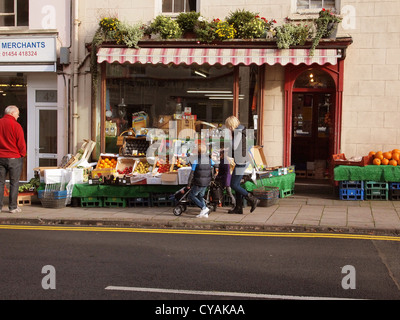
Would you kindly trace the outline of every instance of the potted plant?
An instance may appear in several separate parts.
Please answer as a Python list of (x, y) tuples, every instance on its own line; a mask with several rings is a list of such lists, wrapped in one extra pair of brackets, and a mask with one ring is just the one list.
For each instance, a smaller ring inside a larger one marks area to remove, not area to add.
[(298, 24), (286, 23), (281, 26), (275, 28), (277, 45), (279, 49), (287, 49), (291, 46), (300, 45), (304, 45), (306, 41), (310, 35), (310, 28), (308, 25)]
[(318, 18), (314, 21), (316, 29), (316, 33), (313, 39), (310, 55), (313, 55), (315, 50), (319, 43), (322, 38), (326, 38), (331, 37), (335, 39), (338, 25), (342, 20), (341, 18), (334, 14), (329, 10), (323, 9), (319, 13)]
[(170, 17), (165, 16), (161, 15), (158, 15), (153, 21), (150, 25), (153, 34), (159, 34), (162, 39), (173, 39), (180, 38), (182, 34), (182, 31), (178, 23)]
[(194, 38), (195, 36), (194, 30), (196, 22), (200, 17), (200, 13), (192, 11), (193, 12), (182, 12), (177, 16), (176, 21), (180, 27), (182, 31), (185, 38)]
[(237, 33), (237, 32), (234, 26), (227, 21), (218, 21), (216, 25), (215, 34), (216, 32), (216, 38), (220, 40), (234, 39), (236, 37)]
[(138, 48), (138, 42), (142, 39), (144, 35), (144, 31), (141, 24), (133, 25), (131, 25), (127, 23), (119, 23), (118, 27), (114, 34), (115, 41), (119, 44), (124, 44), (128, 47), (133, 47)]
[(217, 23), (221, 20), (217, 19), (214, 19), (214, 20), (210, 22), (206, 20), (200, 16), (198, 20), (195, 22), (194, 27), (194, 32), (195, 34), (197, 39), (202, 42), (206, 42), (209, 43), (215, 40), (216, 40), (216, 33)]
[[(246, 32), (248, 32), (247, 28), (243, 27), (248, 23), (252, 23), (252, 19), (253, 21), (257, 15), (257, 14), (247, 10), (242, 10), (238, 9), (237, 11), (231, 12), (230, 13), (226, 19), (228, 23), (228, 24), (233, 26), (236, 31), (237, 29), (236, 37), (241, 39), (246, 38)], [(254, 25), (258, 22), (253, 22)]]
[(254, 18), (247, 22), (239, 25), (238, 33), (242, 34), (241, 35), (241, 38), (248, 39), (266, 38), (267, 37), (267, 33), (271, 31), (272, 28), (273, 30), (273, 24), (277, 22), (274, 20), (269, 21), (265, 18), (257, 15)]

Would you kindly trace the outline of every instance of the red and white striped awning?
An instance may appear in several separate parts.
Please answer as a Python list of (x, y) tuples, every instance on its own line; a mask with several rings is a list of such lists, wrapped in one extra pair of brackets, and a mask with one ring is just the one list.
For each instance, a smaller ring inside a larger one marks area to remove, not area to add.
[(167, 64), (171, 63), (176, 64), (207, 64), (211, 65), (218, 64), (224, 65), (228, 64), (237, 65), (242, 64), (246, 65), (255, 64), (259, 65), (266, 64), (271, 65), (278, 64), (282, 65), (291, 64), (298, 65), (302, 63), (309, 65), (315, 63), (322, 65), (327, 63), (334, 65), (341, 56), (340, 52), (336, 49), (316, 49), (313, 56), (310, 56), (310, 49), (260, 49), (228, 48), (141, 48), (137, 49), (131, 48), (119, 48), (105, 47), (98, 50), (98, 63), (106, 62), (111, 63), (115, 62), (122, 63), (136, 63)]

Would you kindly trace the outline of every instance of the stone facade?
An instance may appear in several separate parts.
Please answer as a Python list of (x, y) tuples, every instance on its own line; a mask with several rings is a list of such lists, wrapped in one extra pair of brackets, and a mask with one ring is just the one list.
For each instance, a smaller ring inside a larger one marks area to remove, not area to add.
[[(354, 43), (348, 48), (345, 63), (342, 122), (341, 151), (348, 157), (365, 155), (371, 150), (389, 150), (400, 147), (400, 2), (396, 0), (379, 1), (375, 0), (362, 1), (350, 0), (337, 1), (344, 19), (337, 36), (351, 35)], [(90, 42), (101, 18), (108, 15), (118, 16), (122, 20), (134, 23), (142, 22), (147, 23), (160, 13), (161, 0), (139, 2), (131, 0), (120, 1), (98, 0), (79, 1), (80, 39), (80, 61), (82, 61), (87, 53), (84, 44)], [(284, 66), (266, 66), (264, 106), (264, 147), (270, 166), (282, 165), (283, 154), (284, 120)], [(220, 0), (201, 0), (199, 12), (206, 18), (223, 18), (236, 9), (244, 9), (256, 12), (268, 19), (276, 19), (279, 25), (287, 17), (296, 18), (296, 0), (265, 1), (257, 0), (232, 0), (228, 2)], [(87, 74), (80, 77), (79, 103), (88, 115), (80, 114), (79, 122), (87, 124), (90, 120), (90, 98), (89, 94), (90, 78)], [(82, 139), (90, 135), (90, 128), (82, 124), (80, 135)], [(87, 63), (85, 69), (89, 68)]]

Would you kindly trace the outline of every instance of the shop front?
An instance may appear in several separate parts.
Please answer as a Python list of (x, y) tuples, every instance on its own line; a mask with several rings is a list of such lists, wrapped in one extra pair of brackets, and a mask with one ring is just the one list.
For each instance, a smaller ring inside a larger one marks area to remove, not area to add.
[[(336, 46), (331, 43), (325, 48), (316, 50), (313, 56), (309, 56), (309, 50), (304, 48), (280, 50), (273, 44), (262, 42), (233, 42), (222, 46), (188, 43), (149, 41), (141, 44), (139, 49), (116, 46), (105, 46), (99, 49), (97, 56), (101, 71), (100, 92), (100, 103), (96, 105), (99, 122), (93, 123), (98, 130), (96, 134), (100, 152), (118, 152), (117, 137), (132, 125), (132, 117), (141, 112), (147, 115), (147, 127), (154, 128), (168, 129), (165, 120), (189, 119), (193, 121), (196, 132), (200, 134), (201, 129), (220, 128), (228, 116), (235, 114), (247, 128), (254, 129), (255, 144), (266, 146), (264, 127), (269, 120), (267, 110), (277, 106), (266, 105), (265, 98), (273, 88), (269, 88), (265, 83), (266, 76), (275, 70), (273, 65), (281, 65), (284, 69), (285, 105), (281, 123), (271, 124), (284, 128), (284, 138), (276, 138), (284, 140), (282, 165), (287, 166), (300, 161), (311, 161), (321, 156), (328, 159), (330, 153), (337, 149), (340, 138), (340, 130), (337, 126), (340, 121), (340, 83), (342, 75), (344, 52), (343, 46)], [(320, 113), (310, 119), (316, 122), (315, 128), (304, 136), (301, 128), (294, 127), (295, 120), (304, 114), (312, 112)], [(303, 78), (310, 75), (309, 70), (314, 70), (315, 80), (325, 82), (309, 86)], [(332, 128), (317, 126), (326, 117), (327, 121), (333, 120)], [(307, 153), (305, 145), (315, 154), (305, 159), (302, 152)], [(294, 101), (307, 100), (301, 107)], [(310, 105), (315, 104), (317, 111), (310, 111)], [(314, 131), (319, 139), (314, 138)], [(311, 138), (306, 140), (300, 138)]]
[(38, 166), (57, 166), (58, 154), (63, 152), (56, 151), (59, 145), (57, 140), (58, 134), (58, 106), (57, 102), (59, 98), (57, 82), (57, 62), (56, 43), (57, 35), (50, 32), (45, 32), (41, 34), (17, 34), (0, 37), (0, 112), (2, 116), (5, 108), (10, 105), (17, 105), (21, 111), (19, 121), (23, 128), (27, 145), (27, 156), (25, 160), (21, 180), (26, 181), (32, 177), (34, 168)]

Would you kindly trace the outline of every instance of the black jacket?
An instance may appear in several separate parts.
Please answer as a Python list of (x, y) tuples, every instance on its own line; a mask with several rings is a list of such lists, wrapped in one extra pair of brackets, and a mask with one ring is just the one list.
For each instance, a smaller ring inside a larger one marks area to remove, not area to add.
[(194, 171), (192, 170), (189, 176), (188, 182), (188, 186), (192, 186), (193, 185), (203, 187), (207, 187), (210, 183), (212, 181), (213, 175), (213, 170), (210, 158), (207, 163), (197, 163)]

